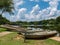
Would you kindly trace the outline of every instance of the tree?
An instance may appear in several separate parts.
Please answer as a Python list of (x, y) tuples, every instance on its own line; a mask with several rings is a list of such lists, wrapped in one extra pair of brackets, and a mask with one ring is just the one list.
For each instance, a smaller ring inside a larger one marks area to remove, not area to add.
[(3, 18), (1, 14), (0, 17), (0, 24), (9, 24), (11, 22), (9, 21), (4, 17)]
[(56, 22), (57, 24), (60, 23), (60, 16), (56, 18)]
[(56, 18), (56, 29), (58, 32), (60, 37), (60, 16)]
[(0, 0), (0, 8), (1, 12), (2, 12), (0, 15), (2, 15), (2, 13), (6, 12), (10, 13), (8, 14), (13, 14), (12, 11), (13, 8), (14, 10), (13, 1), (14, 0)]
[(14, 6), (13, 1), (13, 0), (0, 0), (0, 12), (1, 10), (0, 17), (0, 24), (2, 24), (9, 23), (9, 22), (6, 18), (2, 17), (2, 15), (4, 12), (8, 12), (9, 14), (13, 14), (13, 10), (11, 9), (15, 9), (14, 8), (13, 4)]

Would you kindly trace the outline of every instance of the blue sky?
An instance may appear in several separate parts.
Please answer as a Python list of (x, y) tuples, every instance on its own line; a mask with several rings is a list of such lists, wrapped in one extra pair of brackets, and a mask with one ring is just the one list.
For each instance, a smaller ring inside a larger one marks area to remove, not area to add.
[(59, 16), (60, 16), (60, 0), (13, 0), (15, 9), (15, 12), (13, 9), (14, 15), (10, 15), (7, 13), (5, 14), (4, 12), (3, 16), (7, 18), (8, 20), (13, 21), (38, 21), (48, 19), (55, 18)]

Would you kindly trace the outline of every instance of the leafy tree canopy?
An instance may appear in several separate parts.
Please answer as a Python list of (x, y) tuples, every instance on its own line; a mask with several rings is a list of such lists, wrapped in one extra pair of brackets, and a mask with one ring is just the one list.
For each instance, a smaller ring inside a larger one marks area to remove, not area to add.
[(11, 14), (12, 14), (12, 9), (14, 9), (13, 2), (13, 0), (0, 0), (0, 10), (3, 12), (1, 13), (6, 12), (7, 12)]

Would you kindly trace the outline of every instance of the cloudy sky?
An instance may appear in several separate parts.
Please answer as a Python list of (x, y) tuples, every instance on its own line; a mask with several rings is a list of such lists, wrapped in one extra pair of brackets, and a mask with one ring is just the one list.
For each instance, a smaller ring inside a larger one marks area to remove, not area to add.
[(14, 12), (14, 15), (10, 15), (7, 13), (2, 15), (11, 21), (20, 21), (18, 20), (23, 21), (37, 21), (47, 19), (55, 18), (59, 16), (60, 16), (60, 0), (13, 0), (15, 9), (13, 12)]

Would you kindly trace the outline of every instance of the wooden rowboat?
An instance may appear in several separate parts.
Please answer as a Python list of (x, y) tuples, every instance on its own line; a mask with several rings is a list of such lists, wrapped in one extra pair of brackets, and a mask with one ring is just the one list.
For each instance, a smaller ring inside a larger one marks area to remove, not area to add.
[(28, 32), (24, 34), (26, 35), (24, 35), (26, 39), (34, 39), (45, 38), (53, 36), (54, 36), (58, 33), (55, 31), (45, 31), (41, 32), (32, 32), (34, 33)]

